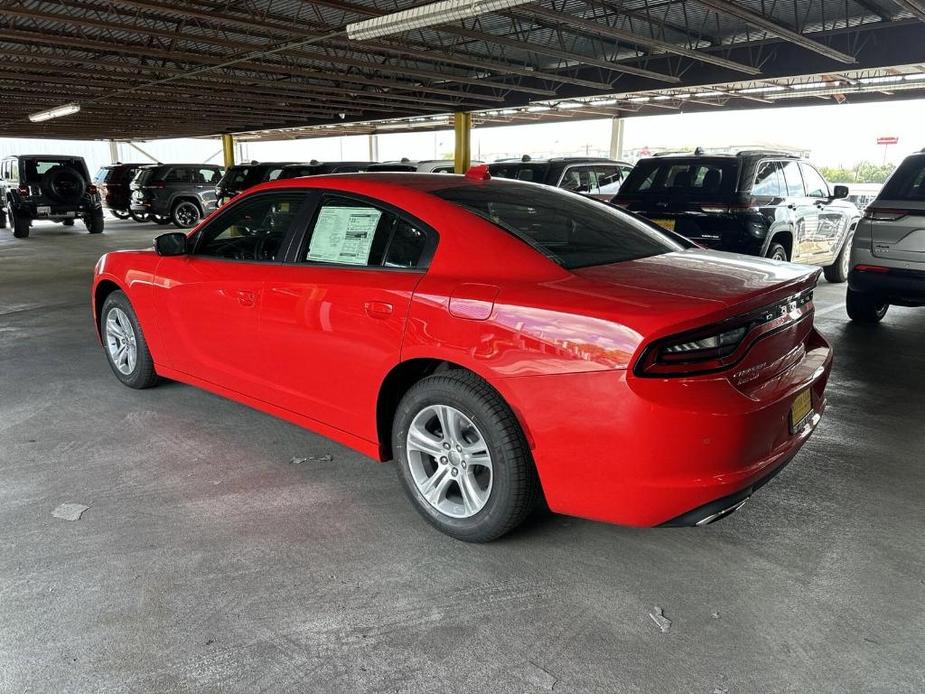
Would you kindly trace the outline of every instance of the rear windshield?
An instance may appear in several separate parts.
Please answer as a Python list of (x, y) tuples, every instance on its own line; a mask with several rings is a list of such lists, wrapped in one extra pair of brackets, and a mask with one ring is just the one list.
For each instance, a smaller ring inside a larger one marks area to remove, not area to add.
[(739, 169), (737, 160), (733, 159), (685, 158), (669, 157), (644, 159), (638, 162), (620, 188), (620, 195), (670, 195), (693, 199), (702, 199), (735, 193)]
[(513, 179), (530, 182), (545, 183), (549, 169), (549, 164), (538, 163), (510, 162), (512, 163), (494, 163), (489, 166), (489, 172), (493, 177)]
[(888, 180), (879, 195), (879, 199), (888, 200), (919, 201), (925, 201), (925, 156), (913, 156), (904, 160)]
[(57, 167), (63, 167), (72, 168), (82, 175), (86, 177), (86, 166), (83, 159), (75, 158), (36, 158), (34, 159), (23, 159), (21, 163), (22, 169), (23, 181), (31, 183), (38, 183), (44, 174), (50, 170)]
[(497, 182), (491, 185), (461, 186), (435, 191), (436, 196), (462, 207), (488, 220), (525, 241), (559, 264), (570, 269), (621, 262), (684, 249), (680, 243), (643, 222), (608, 205), (554, 189)]

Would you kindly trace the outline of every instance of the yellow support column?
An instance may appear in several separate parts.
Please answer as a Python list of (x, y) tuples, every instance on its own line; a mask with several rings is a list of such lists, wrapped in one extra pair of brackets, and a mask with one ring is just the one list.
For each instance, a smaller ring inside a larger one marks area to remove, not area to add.
[(455, 148), (454, 153), (455, 162), (454, 169), (457, 174), (465, 173), (469, 169), (471, 161), (471, 152), (470, 141), (472, 121), (471, 114), (466, 112), (456, 112), (454, 116)]
[(232, 134), (222, 134), (222, 144), (224, 164), (226, 169), (235, 165), (234, 144), (234, 140)]

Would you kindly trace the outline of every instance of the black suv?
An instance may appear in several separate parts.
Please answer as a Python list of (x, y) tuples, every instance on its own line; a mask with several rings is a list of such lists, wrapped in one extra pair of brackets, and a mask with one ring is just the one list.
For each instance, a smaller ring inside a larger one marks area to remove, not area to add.
[[(98, 188), (103, 201), (103, 206), (119, 219), (126, 219), (133, 214), (130, 209), (131, 191), (130, 185), (134, 177), (140, 169), (151, 165), (136, 163), (118, 163), (102, 167), (97, 173), (94, 179), (94, 183)], [(145, 217), (136, 213), (135, 221), (145, 221)]]
[(313, 160), (305, 163), (279, 162), (259, 162), (253, 161), (248, 164), (237, 165), (229, 168), (216, 187), (216, 192), (219, 206), (248, 188), (265, 182), (281, 179), (337, 173), (350, 173), (362, 171), (375, 162), (321, 162)]
[(851, 239), (861, 216), (857, 207), (845, 199), (849, 191), (845, 185), (832, 188), (812, 165), (789, 153), (760, 150), (743, 151), (736, 154), (710, 155), (699, 149), (693, 154), (670, 154), (641, 159), (636, 165), (612, 202), (709, 248), (823, 266), (826, 278), (832, 282), (844, 282), (847, 278)]
[(217, 207), (215, 190), (223, 172), (222, 167), (215, 165), (177, 164), (161, 164), (140, 168), (131, 183), (132, 192), (130, 209), (135, 219), (141, 222), (136, 215), (149, 218), (160, 224), (172, 222), (179, 228), (188, 228), (194, 226), (206, 215)]
[(633, 167), (630, 163), (601, 158), (560, 157), (543, 160), (533, 159), (527, 154), (517, 160), (500, 160), (489, 164), (488, 170), (492, 177), (507, 178), (534, 182), (560, 188), (599, 199), (608, 200), (619, 190), (622, 182)]
[(14, 236), (18, 238), (28, 237), (33, 219), (44, 219), (57, 221), (71, 227), (77, 218), (82, 219), (90, 233), (102, 233), (104, 226), (103, 210), (98, 190), (91, 182), (85, 161), (82, 157), (49, 155), (20, 155), (4, 158), (0, 163), (0, 228), (5, 228), (8, 222), (12, 227)]

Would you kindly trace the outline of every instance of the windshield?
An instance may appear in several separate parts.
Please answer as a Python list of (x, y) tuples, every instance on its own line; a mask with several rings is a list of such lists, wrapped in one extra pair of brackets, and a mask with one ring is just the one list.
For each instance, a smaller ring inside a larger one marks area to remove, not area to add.
[(620, 188), (620, 195), (668, 195), (693, 199), (705, 199), (734, 194), (737, 186), (738, 172), (738, 161), (731, 158), (690, 158), (666, 157), (643, 159), (638, 162)]
[(879, 196), (883, 200), (920, 201), (925, 201), (925, 156), (914, 156), (906, 159), (886, 182)]
[(489, 171), (493, 177), (513, 179), (530, 182), (544, 183), (548, 174), (549, 165), (544, 163), (525, 163), (520, 161), (508, 163), (494, 163), (489, 166)]
[(672, 238), (643, 222), (608, 205), (554, 189), (498, 181), (492, 184), (455, 187), (434, 191), (436, 196), (469, 210), (517, 236), (564, 267), (571, 269), (621, 262), (681, 250), (685, 247)]

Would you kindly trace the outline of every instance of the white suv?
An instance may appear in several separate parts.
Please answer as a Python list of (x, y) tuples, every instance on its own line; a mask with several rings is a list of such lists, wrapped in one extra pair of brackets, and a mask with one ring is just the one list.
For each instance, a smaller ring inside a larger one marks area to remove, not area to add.
[(848, 315), (854, 321), (876, 323), (884, 317), (890, 304), (906, 306), (925, 306), (925, 150), (904, 160), (886, 183), (877, 198), (867, 207), (855, 233), (851, 252), (847, 306)]

